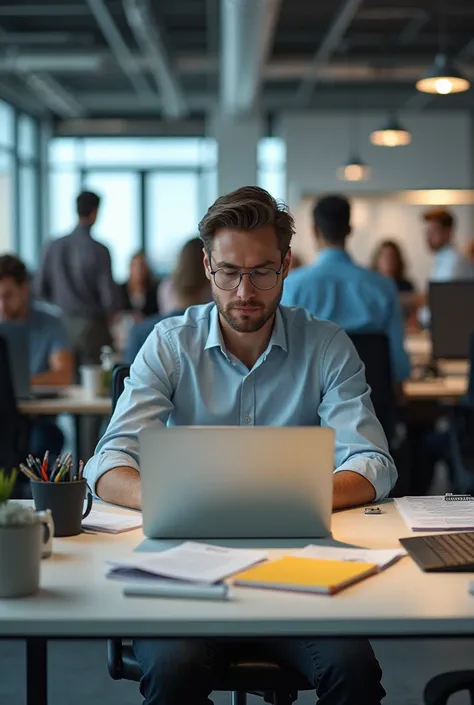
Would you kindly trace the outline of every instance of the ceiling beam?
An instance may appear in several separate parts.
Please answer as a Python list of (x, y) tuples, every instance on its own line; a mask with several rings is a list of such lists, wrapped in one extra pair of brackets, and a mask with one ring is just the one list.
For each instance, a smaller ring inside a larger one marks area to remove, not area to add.
[(135, 90), (139, 98), (143, 99), (151, 94), (151, 92), (147, 82), (141, 73), (139, 67), (136, 63), (135, 58), (123, 38), (104, 0), (87, 0), (91, 12), (94, 16), (96, 21), (117, 61), (123, 72), (127, 76)]
[(0, 16), (20, 16), (37, 17), (41, 16), (46, 17), (52, 16), (56, 17), (65, 16), (81, 16), (89, 14), (87, 7), (83, 4), (70, 5), (65, 2), (57, 2), (50, 4), (22, 4), (19, 2), (13, 5), (0, 5)]
[(39, 72), (35, 73), (30, 73), (20, 74), (26, 84), (31, 91), (44, 105), (61, 118), (73, 118), (80, 117), (86, 114), (84, 106), (68, 91), (52, 77), (48, 74)]
[(307, 103), (311, 99), (314, 89), (318, 82), (322, 68), (328, 64), (363, 1), (364, 0), (343, 0), (341, 5), (333, 20), (333, 21), (314, 56), (306, 75), (302, 81), (298, 89), (296, 98), (298, 103), (303, 104)]
[(123, 4), (128, 22), (143, 56), (148, 60), (148, 64), (158, 89), (162, 105), (162, 109), (166, 117), (174, 119), (182, 117), (186, 112), (186, 104), (183, 92), (167, 51), (160, 31), (151, 14), (149, 5), (147, 0), (124, 0)]
[(225, 114), (235, 116), (250, 112), (255, 106), (259, 96), (264, 68), (272, 48), (276, 26), (282, 0), (221, 0), (221, 49), (220, 94), (221, 108)]

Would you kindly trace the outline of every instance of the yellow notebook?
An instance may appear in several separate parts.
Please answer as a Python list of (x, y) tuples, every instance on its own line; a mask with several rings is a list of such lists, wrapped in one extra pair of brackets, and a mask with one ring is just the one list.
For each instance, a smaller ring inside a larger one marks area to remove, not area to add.
[(377, 572), (377, 564), (346, 561), (316, 559), (305, 557), (287, 556), (282, 558), (266, 562), (234, 575), (231, 580), (234, 584), (243, 586), (327, 594), (333, 594), (354, 583)]

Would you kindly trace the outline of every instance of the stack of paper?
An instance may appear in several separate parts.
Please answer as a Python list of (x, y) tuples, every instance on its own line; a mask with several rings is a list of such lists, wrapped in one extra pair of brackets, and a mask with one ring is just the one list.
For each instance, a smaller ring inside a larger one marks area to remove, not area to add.
[(300, 556), (321, 559), (376, 564), (379, 571), (388, 567), (406, 554), (405, 549), (392, 549), (384, 550), (344, 547), (329, 547), (325, 546), (307, 545), (299, 554)]
[(438, 531), (461, 530), (474, 530), (474, 501), (447, 501), (444, 496), (414, 496), (395, 499), (396, 506), (409, 528), (415, 531)]
[(235, 573), (243, 570), (267, 558), (267, 552), (259, 550), (233, 549), (194, 542), (185, 542), (180, 545), (162, 552), (150, 554), (135, 554), (130, 558), (126, 560), (108, 562), (107, 577), (133, 582), (153, 581), (167, 579), (190, 582), (203, 585), (214, 584)]
[(82, 520), (82, 527), (101, 532), (114, 534), (132, 530), (142, 526), (142, 514), (130, 515), (92, 510), (88, 516)]

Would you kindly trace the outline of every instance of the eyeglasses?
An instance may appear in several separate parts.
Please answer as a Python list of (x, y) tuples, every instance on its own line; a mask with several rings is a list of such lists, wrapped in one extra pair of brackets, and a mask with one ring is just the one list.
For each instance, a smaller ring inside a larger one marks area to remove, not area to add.
[(244, 272), (225, 268), (220, 268), (216, 270), (211, 270), (210, 273), (213, 277), (215, 284), (219, 289), (229, 291), (237, 288), (240, 284), (244, 275), (248, 276), (250, 281), (254, 287), (260, 290), (268, 290), (272, 289), (277, 285), (279, 276), (282, 271), (282, 265), (278, 271), (271, 268), (258, 268), (252, 269), (248, 272)]

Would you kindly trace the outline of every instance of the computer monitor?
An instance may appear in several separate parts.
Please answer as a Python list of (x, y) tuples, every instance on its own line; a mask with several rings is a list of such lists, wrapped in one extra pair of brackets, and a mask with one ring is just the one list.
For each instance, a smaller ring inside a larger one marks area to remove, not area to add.
[(430, 325), (432, 342), (432, 356), (434, 360), (445, 359), (459, 359), (463, 360), (468, 358), (469, 337), (474, 328), (474, 279), (464, 281), (440, 282), (431, 282), (429, 286), (429, 303), (431, 314), (431, 321)]
[(16, 399), (26, 399), (30, 397), (31, 390), (30, 381), (29, 352), (29, 334), (27, 324), (23, 322), (9, 321), (4, 322), (0, 322), (0, 336), (5, 340), (9, 358), (12, 377), (13, 388)]

